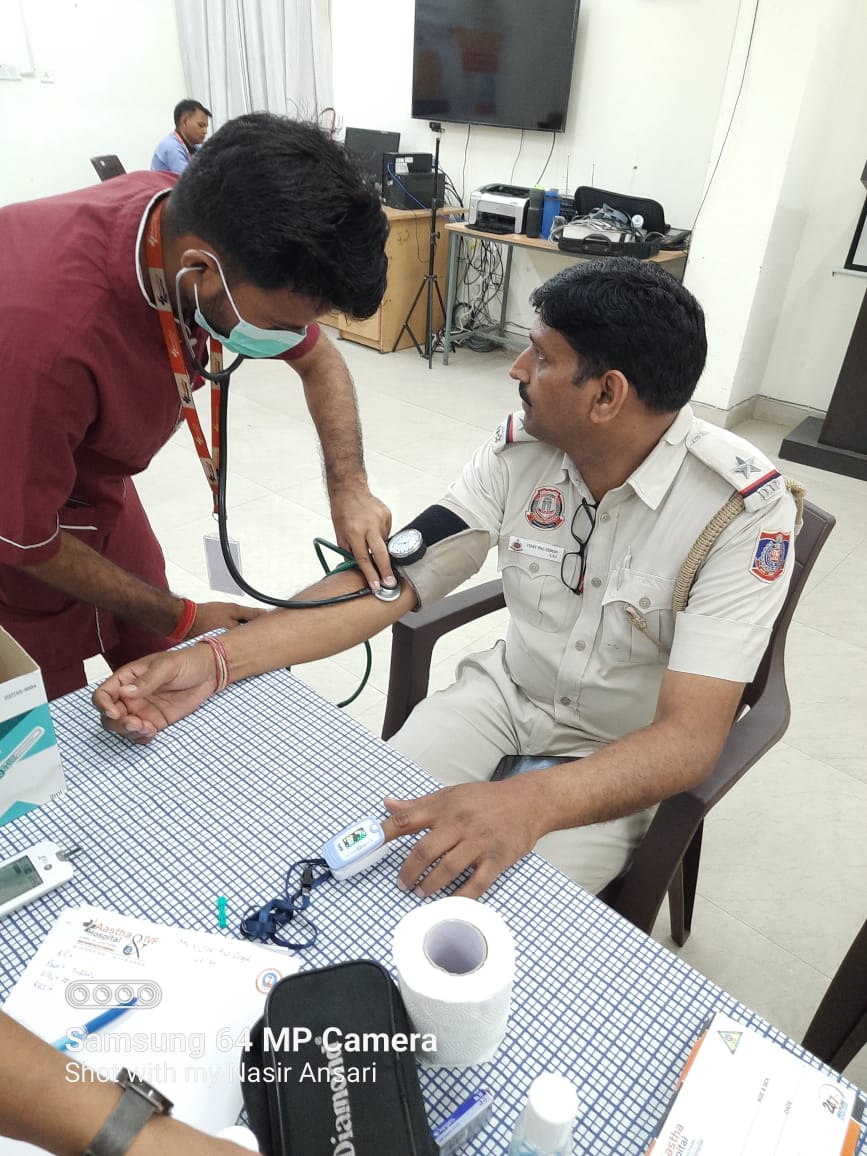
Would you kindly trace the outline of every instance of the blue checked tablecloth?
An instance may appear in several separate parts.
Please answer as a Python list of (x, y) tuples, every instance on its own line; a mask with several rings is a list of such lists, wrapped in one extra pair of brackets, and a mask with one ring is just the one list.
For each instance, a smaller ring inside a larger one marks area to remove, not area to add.
[[(62, 908), (84, 902), (160, 922), (216, 931), (216, 895), (229, 898), (229, 936), (247, 907), (278, 894), (286, 865), (316, 852), (327, 837), (358, 816), (381, 813), (384, 794), (410, 797), (432, 789), (430, 779), (286, 671), (234, 686), (143, 749), (103, 733), (85, 691), (51, 704), (69, 791), (63, 799), (0, 828), (0, 859), (42, 838), (81, 847), (72, 883), (7, 917), (0, 926), (0, 997), (4, 999)], [(702, 1022), (716, 1009), (731, 1014), (800, 1054), (797, 1045), (546, 863), (532, 856), (500, 877), (484, 900), (501, 913), (516, 939), (517, 969), (507, 1037), (492, 1063), (461, 1071), (421, 1069), (420, 1078), (431, 1126), (437, 1125), (477, 1086), (487, 1086), (495, 1096), (494, 1118), (465, 1151), (502, 1155), (532, 1079), (543, 1070), (560, 1070), (574, 1079), (581, 1100), (575, 1150), (585, 1156), (642, 1156)], [(380, 865), (351, 881), (325, 884), (314, 892), (311, 912), (320, 931), (317, 946), (304, 952), (304, 966), (317, 967), (347, 959), (370, 957), (391, 968), (390, 939), (395, 924), (419, 901), (398, 891), (394, 880), (404, 852), (398, 846)]]

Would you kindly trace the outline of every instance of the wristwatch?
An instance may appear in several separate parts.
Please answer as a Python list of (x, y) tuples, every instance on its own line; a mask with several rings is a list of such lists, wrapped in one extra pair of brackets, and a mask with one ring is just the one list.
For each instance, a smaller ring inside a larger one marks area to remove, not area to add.
[(172, 1102), (151, 1085), (123, 1067), (115, 1080), (123, 1090), (122, 1096), (98, 1132), (83, 1151), (81, 1156), (124, 1156), (148, 1121), (155, 1115), (169, 1115), (173, 1106)]
[(394, 534), (388, 541), (388, 552), (392, 561), (399, 564), (408, 565), (419, 560), (425, 553), (427, 548), (421, 531), (414, 527), (409, 527)]

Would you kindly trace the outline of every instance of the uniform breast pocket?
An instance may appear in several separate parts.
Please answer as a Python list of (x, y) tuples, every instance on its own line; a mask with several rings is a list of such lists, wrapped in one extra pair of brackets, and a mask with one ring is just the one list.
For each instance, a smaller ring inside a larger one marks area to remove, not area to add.
[(611, 575), (603, 598), (601, 652), (606, 661), (640, 664), (667, 664), (673, 639), (674, 619), (672, 604), (674, 580), (636, 571), (624, 573), (615, 570)]
[(531, 555), (510, 549), (508, 539), (500, 544), (498, 562), (502, 577), (504, 590), (511, 613), (515, 618), (541, 630), (553, 633), (562, 631), (574, 618), (578, 608), (578, 599), (561, 581), (561, 561)]

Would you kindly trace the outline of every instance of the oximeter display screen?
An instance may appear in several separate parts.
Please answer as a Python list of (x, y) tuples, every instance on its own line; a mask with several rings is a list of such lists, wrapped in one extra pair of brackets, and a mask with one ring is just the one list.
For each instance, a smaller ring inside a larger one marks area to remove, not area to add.
[(0, 870), (0, 905), (13, 900), (34, 887), (40, 885), (43, 881), (29, 857), (25, 855), (8, 864)]
[(364, 841), (368, 837), (368, 833), (364, 827), (359, 827), (347, 835), (340, 841), (340, 845), (343, 850), (348, 851), (353, 849)]

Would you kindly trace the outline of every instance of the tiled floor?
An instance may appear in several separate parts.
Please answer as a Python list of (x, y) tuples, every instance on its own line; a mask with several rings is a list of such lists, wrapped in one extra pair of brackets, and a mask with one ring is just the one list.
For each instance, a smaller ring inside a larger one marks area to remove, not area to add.
[[(790, 633), (787, 668), (794, 715), (786, 737), (715, 810), (707, 825), (693, 935), (681, 953), (691, 964), (794, 1037), (800, 1038), (829, 980), (867, 911), (867, 601), (862, 594), (867, 563), (867, 483), (785, 463), (782, 468), (806, 482), (811, 499), (836, 515), (838, 524), (816, 567)], [(507, 354), (459, 351), (445, 369), (437, 358), (431, 371), (414, 350), (385, 356), (350, 343), (340, 343), (357, 383), (371, 486), (392, 508), (396, 526), (438, 497), (470, 453), (517, 402)], [(319, 575), (310, 540), (316, 535), (333, 538), (312, 427), (295, 375), (281, 366), (247, 362), (232, 387), (230, 413), (230, 530), (241, 540), (245, 576), (258, 588), (289, 595)], [(172, 588), (194, 598), (208, 598), (201, 537), (214, 528), (206, 485), (186, 428), (180, 429), (140, 481), (140, 492), (166, 551)], [(451, 680), (457, 654), (483, 647), (503, 633), (501, 614), (448, 637), (434, 656), (433, 687)], [(361, 650), (298, 669), (299, 674), (332, 700), (348, 697), (364, 665)], [(372, 681), (350, 712), (378, 734), (387, 686), (389, 637), (375, 639)], [(774, 457), (785, 428), (752, 421), (737, 430)], [(860, 1087), (867, 1087), (867, 1048), (846, 1072)], [(656, 927), (659, 940), (670, 944), (663, 918)], [(482, 577), (494, 576), (493, 553)], [(91, 665), (92, 678), (99, 677), (99, 660)]]

